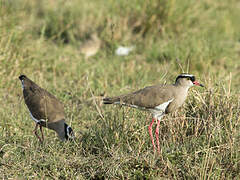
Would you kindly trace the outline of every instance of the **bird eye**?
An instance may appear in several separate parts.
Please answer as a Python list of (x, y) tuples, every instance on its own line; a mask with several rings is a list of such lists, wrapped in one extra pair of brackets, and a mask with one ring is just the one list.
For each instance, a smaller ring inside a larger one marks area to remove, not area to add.
[(187, 80), (191, 80), (191, 78), (189, 77), (187, 77)]

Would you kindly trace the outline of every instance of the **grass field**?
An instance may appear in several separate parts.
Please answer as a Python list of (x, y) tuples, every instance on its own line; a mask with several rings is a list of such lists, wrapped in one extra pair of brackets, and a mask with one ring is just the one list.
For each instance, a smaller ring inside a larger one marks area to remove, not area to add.
[[(93, 0), (44, 0), (40, 1), (18, 0), (0, 0), (0, 160), (0, 178), (5, 179), (167, 179), (240, 179), (240, 97), (239, 93), (240, 71), (240, 2), (236, 0), (223, 1), (213, 0), (194, 1), (182, 0), (157, 1)], [(161, 155), (154, 154), (147, 129), (151, 116), (145, 112), (124, 107), (101, 105), (102, 96), (114, 96), (158, 83), (173, 83), (177, 75), (183, 71), (193, 73), (206, 88), (195, 87), (190, 90), (188, 98), (183, 107), (176, 112), (165, 117), (160, 126), (160, 135)], [(75, 142), (60, 142), (54, 131), (43, 129), (46, 137), (44, 144), (40, 144), (32, 132), (35, 125), (31, 119), (23, 99), (21, 85), (18, 79), (19, 74), (24, 74), (60, 99), (64, 105), (68, 123), (75, 132), (76, 138)], [(100, 51), (94, 56), (87, 59), (79, 52), (79, 47), (93, 33), (97, 33), (102, 42)], [(136, 47), (128, 56), (115, 56), (114, 51), (120, 45)]]

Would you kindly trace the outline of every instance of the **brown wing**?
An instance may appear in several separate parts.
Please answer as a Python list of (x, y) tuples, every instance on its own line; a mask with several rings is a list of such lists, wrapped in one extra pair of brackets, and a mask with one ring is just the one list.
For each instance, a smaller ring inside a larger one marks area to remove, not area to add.
[(55, 122), (57, 121), (65, 118), (64, 109), (64, 107), (62, 103), (54, 96), (45, 90), (39, 87), (33, 86), (29, 87), (31, 88), (24, 89), (23, 93), (24, 95), (25, 102), (33, 116), (35, 118), (39, 120), (41, 119), (48, 120), (48, 122)]
[(172, 99), (174, 96), (173, 92), (168, 89), (170, 89), (174, 86), (172, 85), (158, 85), (156, 86), (149, 86), (129, 94), (123, 95), (116, 97), (110, 98), (106, 98), (103, 100), (105, 104), (109, 104), (118, 102), (121, 104), (126, 103), (124, 104), (131, 105), (135, 105), (141, 107), (149, 108), (153, 108), (159, 105)]

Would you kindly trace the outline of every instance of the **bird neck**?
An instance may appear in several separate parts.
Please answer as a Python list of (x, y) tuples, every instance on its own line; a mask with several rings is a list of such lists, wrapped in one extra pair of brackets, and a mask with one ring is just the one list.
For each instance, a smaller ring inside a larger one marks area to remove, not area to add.
[(188, 94), (188, 91), (190, 87), (188, 86), (183, 86), (179, 84), (177, 84), (173, 85), (177, 88), (175, 88), (176, 98), (179, 100), (177, 101), (183, 102), (184, 102), (184, 101), (186, 98)]
[(21, 80), (22, 89), (24, 89), (24, 80)]
[(50, 123), (47, 124), (48, 128), (53, 130), (58, 134), (59, 138), (63, 141), (66, 139), (65, 136), (65, 120), (63, 119), (61, 120), (56, 122)]

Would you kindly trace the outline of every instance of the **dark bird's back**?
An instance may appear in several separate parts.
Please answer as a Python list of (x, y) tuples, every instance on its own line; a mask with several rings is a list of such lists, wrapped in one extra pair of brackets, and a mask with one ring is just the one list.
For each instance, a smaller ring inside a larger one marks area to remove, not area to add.
[(23, 91), (24, 99), (27, 106), (29, 110), (34, 118), (40, 120), (40, 119), (45, 120), (49, 123), (50, 123), (65, 119), (64, 108), (63, 104), (53, 95), (44, 89), (40, 87), (32, 81), (26, 77), (25, 76), (23, 87), (24, 85)]

